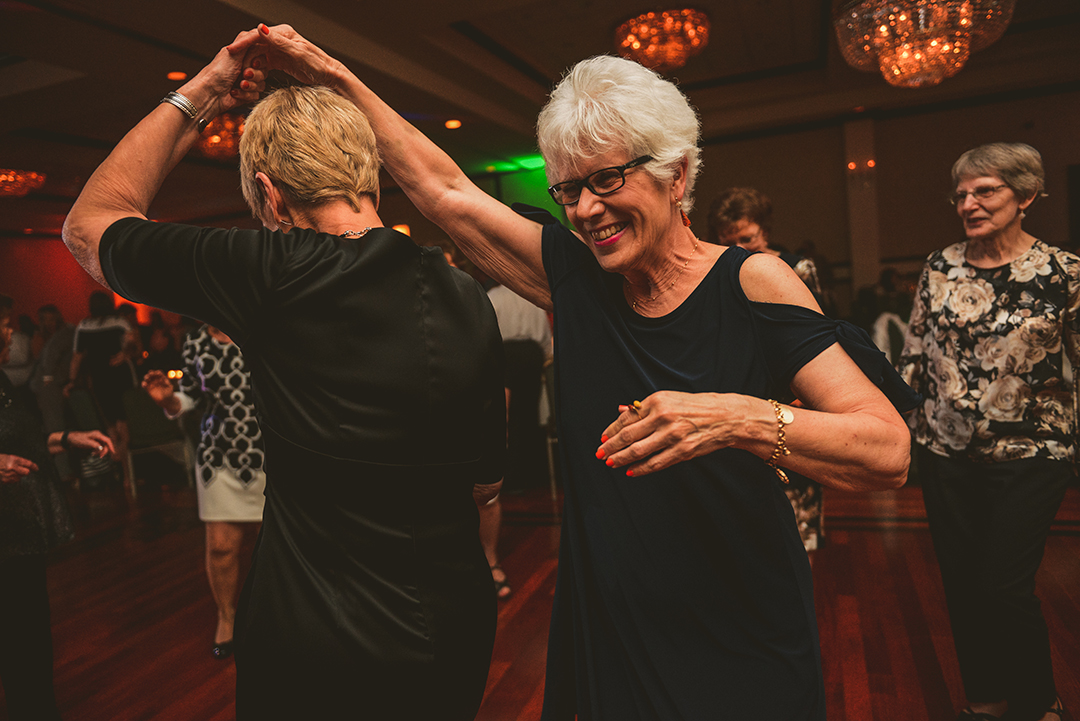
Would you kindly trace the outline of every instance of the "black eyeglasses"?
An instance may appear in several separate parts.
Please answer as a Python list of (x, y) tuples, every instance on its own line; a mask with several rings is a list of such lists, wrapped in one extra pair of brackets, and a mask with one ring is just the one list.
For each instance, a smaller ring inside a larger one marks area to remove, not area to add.
[(646, 155), (637, 158), (623, 165), (604, 168), (596, 171), (582, 179), (566, 181), (550, 186), (548, 190), (555, 202), (560, 205), (572, 205), (578, 202), (582, 188), (587, 187), (595, 196), (605, 196), (615, 192), (625, 184), (625, 171), (653, 160), (652, 156)]
[(960, 205), (965, 201), (968, 195), (972, 195), (978, 200), (986, 200), (992, 197), (1000, 190), (1009, 186), (1006, 184), (1000, 184), (995, 186), (980, 186), (971, 191), (958, 191), (948, 196), (949, 202), (954, 205)]

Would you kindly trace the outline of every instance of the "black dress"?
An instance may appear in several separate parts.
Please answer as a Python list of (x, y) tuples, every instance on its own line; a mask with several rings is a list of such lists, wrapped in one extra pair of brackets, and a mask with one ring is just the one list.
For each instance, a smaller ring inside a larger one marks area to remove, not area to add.
[[(620, 276), (603, 272), (586, 246), (559, 225), (544, 228), (543, 257), (554, 303), (556, 413), (565, 501), (556, 592), (550, 633), (543, 719), (552, 721), (630, 721), (641, 719), (736, 719), (740, 721), (821, 721), (826, 715), (810, 566), (783, 485), (763, 460), (744, 450), (725, 449), (640, 478), (627, 477), (623, 469), (611, 469), (595, 457), (602, 430), (618, 416), (617, 407), (660, 390), (737, 393), (789, 401), (791, 379), (801, 367), (839, 339), (848, 350), (847, 327), (803, 308), (749, 302), (739, 284), (739, 269), (749, 253), (735, 246), (726, 250), (696, 290), (674, 312), (655, 320), (634, 314), (623, 298)], [(886, 373), (899, 395), (911, 403), (910, 392), (876, 349), (878, 381)]]
[(236, 628), (238, 718), (335, 718), (472, 719), (481, 701), (494, 638), (496, 609), (492, 581), (478, 538), (478, 515), (470, 493), (474, 483), (495, 483), (501, 476), (505, 436), (500, 337), (494, 312), (481, 288), (470, 277), (448, 266), (440, 250), (418, 248), (404, 235), (380, 227), (352, 241), (304, 230), (282, 232), (205, 229), (124, 218), (110, 227), (101, 240), (100, 261), (111, 287), (125, 297), (200, 319), (222, 329), (240, 346), (251, 374), (254, 400), (265, 441), (267, 484), (264, 518), (253, 564), (241, 595)]

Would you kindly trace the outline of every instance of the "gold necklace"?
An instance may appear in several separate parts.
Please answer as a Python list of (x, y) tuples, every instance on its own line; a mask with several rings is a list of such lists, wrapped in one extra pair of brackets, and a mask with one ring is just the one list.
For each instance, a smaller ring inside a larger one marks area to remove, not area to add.
[[(677, 271), (671, 283), (666, 287), (646, 299), (650, 303), (661, 295), (674, 287), (682, 273), (694, 256), (698, 247), (698, 242), (695, 236), (692, 252), (685, 262)], [(632, 309), (635, 311), (639, 304), (639, 301), (635, 299), (631, 299)], [(633, 284), (629, 281), (624, 279), (627, 285), (633, 289)], [(640, 301), (642, 303), (647, 301)]]
[(362, 237), (368, 233), (373, 228), (368, 227), (361, 231), (347, 230), (339, 234), (340, 237), (347, 238), (357, 238)]

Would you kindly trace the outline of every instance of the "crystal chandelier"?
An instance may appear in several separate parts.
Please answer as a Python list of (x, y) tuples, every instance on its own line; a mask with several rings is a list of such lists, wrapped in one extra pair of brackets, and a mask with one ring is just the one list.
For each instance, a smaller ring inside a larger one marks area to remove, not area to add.
[(1000, 38), (1011, 20), (1016, 0), (846, 0), (836, 10), (833, 21), (842, 55), (847, 63), (857, 69), (870, 72), (878, 70), (891, 85), (909, 88), (928, 87), (956, 74), (965, 65), (971, 53), (985, 48)]
[(244, 129), (246, 118), (240, 114), (226, 113), (219, 116), (209, 123), (199, 138), (196, 146), (199, 153), (206, 157), (218, 160), (229, 160), (237, 156), (239, 152), (239, 141)]
[(685, 65), (688, 58), (701, 52), (708, 43), (710, 27), (708, 16), (702, 11), (688, 8), (645, 13), (624, 22), (616, 29), (615, 36), (616, 47), (619, 54), (659, 72), (665, 72)]
[(46, 175), (38, 172), (13, 169), (0, 169), (0, 196), (17, 197), (22, 197), (42, 186), (46, 179)]

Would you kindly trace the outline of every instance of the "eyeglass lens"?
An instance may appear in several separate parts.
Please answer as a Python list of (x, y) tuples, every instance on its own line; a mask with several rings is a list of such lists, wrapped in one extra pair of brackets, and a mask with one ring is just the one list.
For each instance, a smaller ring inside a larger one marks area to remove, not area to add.
[(549, 190), (555, 201), (561, 205), (573, 204), (579, 200), (582, 188), (586, 187), (595, 195), (601, 196), (610, 194), (621, 188), (625, 183), (625, 171), (653, 159), (649, 156), (642, 156), (624, 165), (600, 169), (578, 181), (568, 181), (551, 186)]
[(958, 191), (950, 196), (950, 200), (954, 205), (958, 205), (964, 202), (969, 194), (980, 200), (987, 200), (1000, 190), (1008, 186), (1003, 184), (995, 186), (980, 186), (971, 191)]

